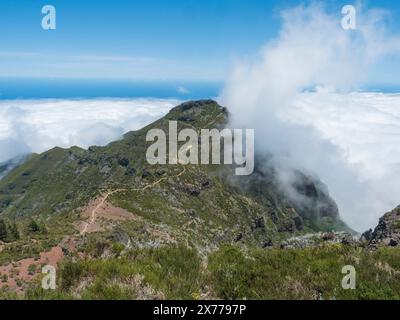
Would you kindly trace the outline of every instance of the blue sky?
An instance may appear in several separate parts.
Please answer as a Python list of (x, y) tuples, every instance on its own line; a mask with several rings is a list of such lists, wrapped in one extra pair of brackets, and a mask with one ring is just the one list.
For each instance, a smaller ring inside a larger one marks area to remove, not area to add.
[[(280, 25), (279, 10), (300, 4), (299, 1), (233, 0), (157, 0), (135, 1), (122, 0), (104, 1), (49, 0), (1, 0), (0, 5), (0, 77), (48, 77), (71, 78), (124, 78), (153, 80), (176, 79), (213, 81), (224, 79), (234, 59), (252, 56), (266, 43), (277, 35)], [(41, 28), (41, 7), (47, 4), (55, 5), (57, 12), (57, 30), (45, 31)], [(396, 82), (397, 78), (393, 70), (400, 70), (400, 62), (395, 59), (377, 69), (377, 82)], [(375, 6), (383, 7), (391, 11), (395, 29), (399, 15), (400, 4), (395, 1), (367, 1), (367, 7)], [(341, 7), (350, 1), (328, 1), (329, 10), (337, 11), (339, 20)], [(386, 75), (390, 80), (384, 81)], [(390, 70), (392, 75), (386, 73)]]

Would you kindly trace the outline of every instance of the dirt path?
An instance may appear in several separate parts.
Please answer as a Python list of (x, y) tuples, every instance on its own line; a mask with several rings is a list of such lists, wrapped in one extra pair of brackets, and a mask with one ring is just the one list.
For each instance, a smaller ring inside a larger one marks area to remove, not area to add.
[(126, 189), (115, 189), (117, 190), (110, 191), (105, 194), (102, 198), (98, 205), (91, 211), (89, 222), (85, 223), (85, 225), (81, 232), (82, 235), (86, 233), (90, 225), (92, 225), (95, 221), (97, 216), (96, 214), (99, 209), (103, 206), (105, 202), (108, 198), (110, 196), (113, 194), (124, 191), (128, 190)]
[[(85, 222), (85, 226), (84, 227), (79, 234), (84, 235), (88, 232), (89, 227), (95, 223), (97, 217), (97, 213), (99, 210), (105, 203), (110, 196), (116, 193), (126, 191), (143, 191), (148, 189), (154, 187), (170, 177), (163, 177), (156, 181), (141, 188), (129, 189), (130, 188), (118, 189), (112, 191), (108, 191), (101, 199), (100, 201), (90, 213), (90, 217), (88, 222)], [(177, 178), (184, 174), (186, 172), (186, 168), (187, 167), (183, 166), (183, 170), (178, 174), (174, 176), (173, 177), (173, 178)]]

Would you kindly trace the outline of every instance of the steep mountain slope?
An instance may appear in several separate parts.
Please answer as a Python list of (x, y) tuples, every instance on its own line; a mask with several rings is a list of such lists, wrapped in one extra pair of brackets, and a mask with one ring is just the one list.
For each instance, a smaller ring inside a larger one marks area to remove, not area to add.
[(234, 176), (232, 167), (213, 165), (161, 165), (151, 166), (146, 162), (145, 155), (148, 144), (145, 140), (146, 132), (152, 128), (158, 128), (168, 132), (168, 120), (177, 120), (179, 129), (192, 128), (199, 130), (205, 128), (221, 128), (226, 125), (228, 116), (227, 110), (210, 100), (185, 103), (171, 110), (167, 116), (138, 131), (128, 133), (120, 140), (103, 147), (92, 147), (86, 150), (75, 147), (68, 149), (55, 148), (39, 155), (33, 155), (23, 164), (7, 175), (0, 183), (0, 215), (17, 221), (36, 217), (50, 224), (60, 216), (68, 215), (76, 230), (86, 223), (85, 206), (108, 191), (119, 190), (107, 196), (106, 202), (130, 212), (141, 219), (115, 219), (104, 223), (98, 230), (108, 230), (120, 225), (127, 237), (134, 237), (137, 243), (162, 241), (151, 236), (144, 236), (143, 229), (150, 228), (152, 234), (161, 234), (165, 241), (192, 241), (199, 245), (207, 247), (223, 242), (241, 241), (261, 245), (269, 245), (296, 232), (331, 228), (335, 226), (346, 228), (340, 221), (336, 205), (320, 182), (298, 172), (300, 178), (294, 187), (308, 200), (308, 206), (293, 202), (279, 186), (272, 167), (265, 169), (268, 158), (258, 158), (256, 162), (256, 173), (249, 177)]

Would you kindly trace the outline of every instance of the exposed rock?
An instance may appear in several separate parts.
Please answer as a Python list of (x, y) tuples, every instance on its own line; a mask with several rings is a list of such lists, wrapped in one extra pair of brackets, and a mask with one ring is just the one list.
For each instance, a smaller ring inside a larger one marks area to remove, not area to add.
[(274, 211), (272, 211), (270, 215), (273, 222), (274, 223), (276, 224), (278, 221), (278, 216), (276, 212)]
[(340, 240), (341, 240), (341, 243), (345, 245), (353, 245), (357, 244), (357, 242), (352, 235), (348, 233), (344, 233)]
[(296, 209), (303, 218), (324, 217), (330, 217), (335, 219), (339, 217), (339, 210), (334, 200), (330, 196), (327, 187), (319, 179), (305, 174), (297, 170), (295, 173), (296, 178), (293, 187), (297, 194), (295, 197), (301, 197), (299, 202), (297, 198), (294, 202)]
[(127, 176), (135, 176), (136, 174), (136, 169), (132, 167), (128, 166), (126, 171), (125, 174)]
[(345, 231), (350, 229), (341, 220), (339, 216), (338, 208), (334, 200), (330, 197), (328, 189), (318, 178), (301, 172), (296, 169), (292, 174), (292, 179), (287, 187), (283, 188), (272, 157), (271, 155), (256, 155), (253, 174), (247, 177), (229, 177), (228, 181), (235, 188), (238, 186), (266, 207), (271, 209), (267, 211), (266, 216), (270, 216), (273, 223), (276, 225), (279, 232), (287, 232), (302, 231), (306, 225), (316, 232), (323, 230), (328, 230)]
[(191, 218), (195, 218), (196, 216), (197, 215), (195, 210), (194, 209), (190, 209), (186, 211), (186, 215), (190, 217)]
[(368, 242), (372, 240), (373, 231), (374, 230), (370, 229), (369, 230), (363, 233), (360, 239), (360, 240), (364, 242), (366, 241)]
[(269, 240), (265, 240), (262, 246), (262, 248), (268, 248), (273, 246), (273, 244), (272, 240), (268, 239)]
[(241, 233), (239, 234), (235, 237), (234, 241), (237, 242), (241, 241), (243, 238), (243, 234)]
[(100, 173), (105, 174), (111, 173), (109, 172), (113, 169), (111, 167), (106, 165), (107, 166), (105, 166), (100, 169)]
[(118, 160), (118, 164), (121, 166), (126, 167), (128, 166), (130, 162), (129, 159), (125, 158), (119, 158)]
[(398, 246), (400, 242), (400, 206), (392, 211), (385, 214), (379, 221), (378, 225), (373, 232), (370, 230), (366, 232), (362, 235), (361, 240), (368, 241), (370, 246), (373, 247), (378, 245), (389, 246)]
[(293, 219), (296, 229), (300, 231), (303, 230), (303, 219), (299, 216), (294, 217)]
[(210, 187), (211, 183), (210, 180), (206, 180), (204, 181), (203, 181), (201, 185), (202, 187), (202, 189), (206, 189)]
[(252, 232), (253, 232), (258, 229), (265, 229), (265, 222), (263, 217), (260, 217), (253, 220), (251, 227)]
[(213, 239), (216, 243), (218, 243), (223, 242), (224, 241), (226, 236), (224, 232), (222, 231), (217, 232), (214, 236)]
[(114, 229), (112, 234), (110, 238), (115, 242), (123, 244), (125, 247), (129, 247), (131, 243), (131, 240), (129, 236), (125, 231), (118, 227)]
[(289, 239), (281, 243), (280, 247), (284, 249), (299, 249), (309, 247), (315, 247), (326, 244), (331, 244), (338, 243), (346, 245), (352, 245), (356, 243), (351, 234), (344, 232), (331, 232), (327, 233), (318, 233), (308, 234), (303, 236), (295, 237)]
[(156, 175), (160, 177), (165, 175), (166, 174), (166, 170), (164, 170), (160, 169), (162, 170), (157, 170), (155, 173)]
[(142, 173), (142, 178), (144, 179), (151, 176), (151, 173), (147, 170), (144, 169)]
[(192, 196), (199, 196), (201, 191), (200, 190), (200, 189), (193, 185), (187, 184), (185, 184), (184, 188), (185, 192), (186, 192)]
[(335, 240), (336, 236), (334, 232), (327, 232), (329, 233), (325, 233), (322, 235), (322, 239), (325, 241), (331, 241)]
[(177, 109), (182, 112), (185, 111), (196, 108), (201, 107), (205, 106), (203, 105), (217, 104), (214, 100), (210, 100), (211, 99), (207, 100), (190, 101), (183, 103), (173, 109)]
[(283, 224), (278, 227), (278, 232), (284, 233), (288, 232), (289, 233), (293, 233), (295, 231), (295, 227), (293, 222), (291, 221), (289, 221)]

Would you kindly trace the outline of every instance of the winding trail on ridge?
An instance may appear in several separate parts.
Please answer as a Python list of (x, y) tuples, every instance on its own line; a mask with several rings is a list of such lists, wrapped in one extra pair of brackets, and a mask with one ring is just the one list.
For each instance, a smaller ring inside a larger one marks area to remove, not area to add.
[[(104, 204), (109, 197), (114, 194), (117, 193), (125, 191), (143, 191), (153, 187), (159, 184), (170, 177), (166, 177), (160, 178), (160, 179), (156, 181), (141, 188), (137, 188), (131, 189), (130, 188), (118, 189), (112, 191), (108, 191), (101, 199), (101, 200), (97, 206), (91, 211), (90, 218), (88, 222), (85, 222), (85, 225), (80, 234), (83, 235), (87, 233), (88, 229), (91, 225), (93, 225), (96, 220), (98, 211)], [(186, 168), (187, 167), (183, 166), (183, 170), (179, 173), (177, 175), (173, 176), (173, 178), (177, 178), (184, 174), (186, 172)]]

